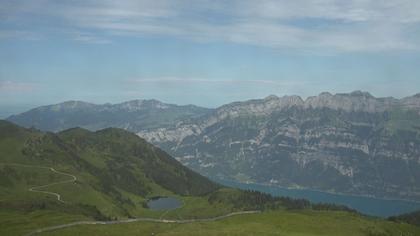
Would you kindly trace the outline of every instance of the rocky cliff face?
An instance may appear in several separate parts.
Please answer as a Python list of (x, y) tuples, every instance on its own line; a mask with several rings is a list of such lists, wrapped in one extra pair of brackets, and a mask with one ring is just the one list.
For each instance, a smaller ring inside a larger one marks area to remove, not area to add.
[(370, 195), (381, 197), (413, 199), (420, 200), (420, 96), (417, 95), (398, 100), (393, 98), (376, 98), (367, 93), (357, 91), (349, 94), (334, 94), (325, 93), (303, 100), (297, 96), (276, 97), (272, 96), (259, 100), (253, 100), (225, 105), (204, 116), (168, 127), (138, 132), (138, 135), (162, 147), (184, 164), (209, 176), (245, 181), (294, 187), (306, 187), (335, 192)]
[(420, 94), (400, 99), (390, 98), (376, 98), (366, 92), (357, 91), (347, 94), (336, 94), (324, 93), (304, 100), (297, 96), (271, 97), (228, 104), (215, 109), (208, 109), (192, 106), (178, 106), (164, 103), (154, 100), (136, 100), (119, 104), (98, 105), (80, 102), (70, 102), (38, 108), (19, 115), (10, 117), (9, 120), (24, 126), (55, 131), (78, 126), (94, 130), (107, 127), (118, 127), (131, 131), (164, 149), (184, 164), (208, 176), (235, 180), (294, 187), (304, 187), (343, 193), (371, 195), (379, 197), (398, 198), (420, 200)]

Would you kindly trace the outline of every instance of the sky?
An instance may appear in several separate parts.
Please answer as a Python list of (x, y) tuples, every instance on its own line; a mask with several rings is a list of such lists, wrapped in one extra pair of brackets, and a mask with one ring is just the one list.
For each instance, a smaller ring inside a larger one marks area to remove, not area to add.
[(356, 90), (368, 91), (376, 97), (393, 96), (399, 98), (420, 93), (420, 0), (293, 0), (234, 0), (228, 1), (206, 0), (124, 0), (120, 1), (102, 0), (71, 0), (67, 1), (51, 0), (0, 0), (0, 118), (38, 106), (57, 103), (69, 100), (79, 100), (97, 103), (115, 103), (136, 99), (156, 99), (166, 102), (180, 104), (193, 104), (212, 107), (235, 101), (266, 97), (271, 94), (279, 96), (296, 94), (305, 98), (326, 91), (333, 93), (350, 92)]

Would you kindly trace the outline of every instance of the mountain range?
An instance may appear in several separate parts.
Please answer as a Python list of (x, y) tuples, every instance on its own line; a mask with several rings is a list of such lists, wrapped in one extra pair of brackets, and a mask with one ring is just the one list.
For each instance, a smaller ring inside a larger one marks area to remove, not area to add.
[(104, 104), (100, 105), (79, 101), (69, 101), (53, 105), (39, 107), (18, 115), (13, 115), (7, 119), (25, 127), (34, 127), (46, 131), (56, 132), (71, 128), (78, 127), (85, 128), (93, 131), (111, 127), (124, 129), (136, 132), (149, 128), (156, 128), (165, 127), (179, 121), (189, 118), (193, 118), (205, 114), (212, 110), (192, 105), (179, 106), (172, 104), (168, 104), (155, 100), (134, 100), (117, 104)]
[(420, 94), (400, 99), (390, 97), (384, 98), (377, 98), (366, 92), (356, 91), (348, 94), (331, 94), (326, 92), (319, 95), (303, 99), (298, 96), (269, 96), (265, 98), (227, 104), (215, 109), (209, 109), (192, 106), (181, 106), (165, 104), (154, 100), (139, 100), (113, 105), (96, 105), (80, 102), (70, 102), (37, 108), (21, 114), (9, 117), (8, 120), (26, 127), (34, 127), (44, 130), (57, 131), (72, 127), (78, 126), (94, 130), (107, 127), (119, 127), (134, 132), (139, 136), (158, 146), (176, 158), (180, 162), (206, 176), (243, 182), (248, 182), (297, 188), (308, 188), (339, 193), (375, 196), (375, 197), (420, 200)]
[[(119, 128), (106, 128), (95, 132), (80, 128), (73, 128), (54, 133), (24, 128), (0, 119), (0, 226), (0, 235), (198, 235), (256, 235), (269, 235), (280, 232), (290, 235), (395, 235), (401, 233), (405, 235), (417, 235), (419, 231), (417, 213), (391, 218), (392, 221), (364, 216), (347, 207), (328, 204), (313, 204), (306, 200), (272, 196), (264, 193), (227, 188), (213, 182), (182, 165), (168, 154), (134, 134)], [(175, 209), (150, 209), (148, 202), (163, 196), (177, 199), (183, 204)]]

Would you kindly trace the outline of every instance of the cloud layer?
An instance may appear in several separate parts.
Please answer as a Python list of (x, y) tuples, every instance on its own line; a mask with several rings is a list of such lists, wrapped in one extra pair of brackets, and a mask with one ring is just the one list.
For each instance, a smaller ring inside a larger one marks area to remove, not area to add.
[[(113, 1), (109, 0), (59, 1), (46, 0), (38, 1), (9, 0), (4, 2), (0, 8), (0, 14), (8, 28), (15, 26), (27, 26), (27, 29), (15, 29), (21, 30), (53, 28), (80, 33), (67, 35), (77, 41), (96, 43), (107, 43), (116, 37), (151, 36), (173, 37), (202, 42), (211, 41), (254, 45), (267, 47), (306, 50), (325, 50), (333, 52), (353, 52), (401, 50), (417, 50), (420, 46), (420, 0), (390, 0), (386, 1), (360, 0), (339, 1), (335, 0), (297, 0), (293, 1), (279, 0), (263, 0), (259, 1), (247, 0), (217, 1), (203, 0), (199, 1), (179, 0), (135, 0)], [(5, 38), (10, 29), (0, 30), (0, 34)]]
[(30, 92), (36, 89), (37, 85), (33, 83), (20, 82), (8, 81), (0, 81), (0, 92), (2, 93), (13, 94), (26, 92)]

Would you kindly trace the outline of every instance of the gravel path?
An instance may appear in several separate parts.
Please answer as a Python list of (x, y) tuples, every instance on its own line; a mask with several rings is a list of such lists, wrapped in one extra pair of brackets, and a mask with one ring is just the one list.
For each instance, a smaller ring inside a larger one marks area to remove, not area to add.
[(210, 218), (198, 219), (174, 220), (165, 219), (145, 218), (138, 218), (121, 220), (111, 221), (81, 221), (65, 224), (54, 226), (44, 228), (36, 230), (25, 235), (30, 236), (44, 232), (53, 231), (60, 229), (71, 227), (79, 225), (107, 225), (127, 223), (140, 222), (144, 222), (167, 223), (174, 223), (181, 224), (199, 222), (208, 222), (215, 221), (219, 220), (238, 215), (253, 214), (260, 213), (260, 211), (238, 211), (240, 212), (235, 212), (220, 216)]
[[(137, 218), (120, 220), (112, 221), (80, 221), (38, 229), (25, 235), (29, 236), (41, 233), (75, 226), (80, 225), (106, 225), (127, 223), (140, 222), (170, 223), (176, 223), (181, 224), (199, 222), (207, 222), (219, 220), (238, 215), (253, 214), (260, 213), (260, 211), (243, 211), (235, 212), (220, 216), (210, 218), (196, 219), (187, 219), (177, 220), (161, 219), (167, 212), (167, 210), (161, 217), (160, 219), (150, 218)], [(28, 191), (42, 193), (51, 195), (56, 196), (58, 201), (64, 203), (66, 202), (61, 199), (61, 195), (59, 193), (47, 191), (39, 190), (40, 189), (56, 185), (75, 182), (78, 178), (76, 176), (66, 173), (58, 171), (51, 167), (39, 166), (28, 165), (13, 163), (0, 163), (0, 165), (6, 165), (23, 167), (30, 168), (40, 168), (47, 169), (55, 173), (71, 177), (71, 179), (52, 183), (45, 185), (39, 186), (35, 186), (28, 189)]]
[(56, 185), (70, 183), (77, 181), (77, 177), (73, 175), (66, 173), (58, 171), (51, 167), (39, 166), (28, 165), (13, 163), (0, 163), (2, 165), (16, 166), (28, 168), (36, 168), (47, 169), (55, 173), (71, 177), (71, 179), (66, 180), (52, 183), (45, 185), (39, 186), (35, 186), (28, 189), (28, 191), (42, 193), (52, 195), (56, 197), (58, 201), (64, 203), (66, 202), (61, 199), (62, 198), (60, 194), (59, 193), (47, 191), (39, 190), (40, 189)]

